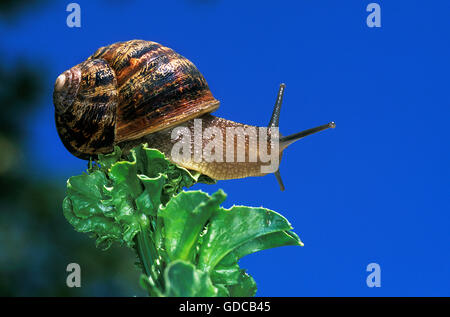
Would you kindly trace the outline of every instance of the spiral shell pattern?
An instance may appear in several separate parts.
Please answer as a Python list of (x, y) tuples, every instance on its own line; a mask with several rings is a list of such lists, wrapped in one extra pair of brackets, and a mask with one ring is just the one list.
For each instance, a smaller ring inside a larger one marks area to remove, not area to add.
[(65, 146), (75, 156), (86, 159), (100, 153), (110, 152), (115, 144), (129, 140), (134, 140), (151, 133), (172, 127), (215, 110), (219, 107), (219, 102), (213, 97), (205, 80), (194, 64), (171, 49), (154, 42), (139, 40), (133, 40), (113, 44), (99, 49), (84, 62), (63, 73), (55, 82), (54, 98), (56, 123), (59, 134)]

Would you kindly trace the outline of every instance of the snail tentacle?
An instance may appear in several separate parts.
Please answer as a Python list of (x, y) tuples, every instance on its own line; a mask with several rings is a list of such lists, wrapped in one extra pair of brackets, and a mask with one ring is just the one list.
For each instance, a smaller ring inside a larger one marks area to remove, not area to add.
[(268, 126), (271, 127), (279, 127), (279, 122), (281, 107), (283, 99), (284, 93), (284, 91), (286, 86), (283, 82), (280, 86), (279, 90), (275, 104), (271, 118)]

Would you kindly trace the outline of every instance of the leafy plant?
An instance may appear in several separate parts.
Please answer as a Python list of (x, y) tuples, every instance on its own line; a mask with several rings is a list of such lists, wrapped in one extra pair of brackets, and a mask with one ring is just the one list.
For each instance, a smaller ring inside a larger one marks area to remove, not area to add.
[(238, 206), (226, 210), (220, 206), (227, 197), (221, 189), (212, 195), (199, 191), (183, 191), (198, 182), (213, 183), (207, 176), (187, 170), (168, 161), (162, 153), (141, 144), (124, 157), (118, 147), (110, 155), (100, 155), (96, 164), (91, 164), (86, 174), (71, 177), (67, 182), (67, 196), (62, 204), (65, 217), (77, 231), (88, 233), (94, 237), (99, 248), (106, 250), (115, 242), (136, 250), (138, 263), (143, 271), (140, 282), (151, 296), (255, 296), (256, 284), (252, 277), (239, 267), (238, 261), (244, 256), (262, 250), (285, 245), (303, 245), (284, 217), (270, 209)]

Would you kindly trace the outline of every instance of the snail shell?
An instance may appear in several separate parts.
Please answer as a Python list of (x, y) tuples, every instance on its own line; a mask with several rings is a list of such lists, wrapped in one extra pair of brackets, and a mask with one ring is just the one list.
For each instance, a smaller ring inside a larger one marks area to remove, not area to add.
[(113, 44), (99, 49), (85, 61), (66, 71), (57, 78), (53, 95), (57, 130), (64, 145), (71, 153), (80, 158), (86, 159), (97, 154), (111, 152), (115, 144), (125, 141), (138, 139), (145, 135), (171, 127), (213, 111), (219, 107), (219, 101), (214, 98), (204, 78), (192, 62), (170, 49), (154, 42), (137, 40)]

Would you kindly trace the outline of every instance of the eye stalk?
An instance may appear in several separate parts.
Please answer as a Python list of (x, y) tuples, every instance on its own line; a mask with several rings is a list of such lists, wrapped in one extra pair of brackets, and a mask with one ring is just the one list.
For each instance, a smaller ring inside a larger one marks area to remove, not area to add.
[(322, 131), (331, 128), (335, 128), (336, 126), (335, 122), (329, 122), (329, 123), (322, 125), (309, 129), (284, 137), (280, 137), (280, 147), (283, 151), (286, 147), (300, 139), (305, 137)]
[[(291, 144), (307, 136), (327, 129), (336, 127), (335, 122), (329, 122), (329, 123), (314, 128), (308, 129), (285, 137), (281, 136), (279, 140), (280, 142), (279, 147), (280, 153), (287, 147)], [(281, 107), (284, 93), (286, 86), (284, 83), (280, 84), (278, 93), (275, 104), (269, 124), (269, 128), (274, 127), (279, 127), (279, 123)], [(281, 191), (285, 191), (285, 187), (283, 183), (279, 169), (274, 173), (281, 190)]]

